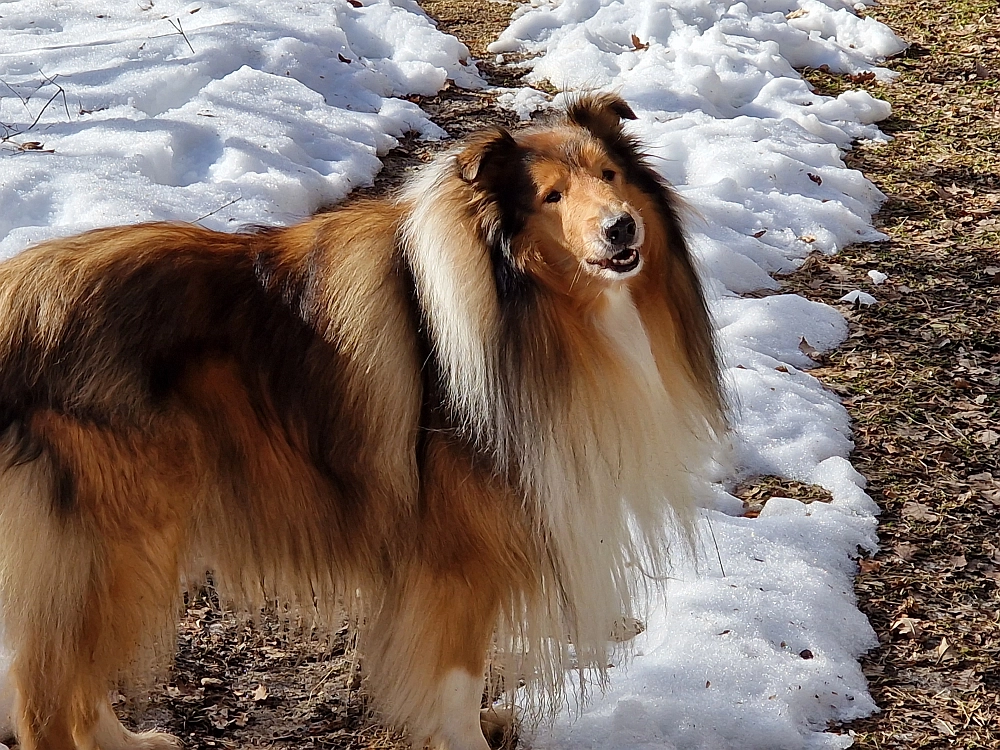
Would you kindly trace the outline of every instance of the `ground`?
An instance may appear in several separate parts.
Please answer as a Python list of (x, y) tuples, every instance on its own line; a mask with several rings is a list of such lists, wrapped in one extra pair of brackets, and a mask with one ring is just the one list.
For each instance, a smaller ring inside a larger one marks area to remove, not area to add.
[[(870, 479), (870, 492), (884, 509), (881, 528), (882, 552), (864, 563), (856, 586), (860, 605), (878, 632), (881, 645), (863, 661), (880, 714), (840, 729), (854, 731), (857, 748), (1000, 748), (998, 585), (1000, 581), (1000, 426), (1000, 305), (1000, 176), (997, 172), (1000, 134), (1000, 18), (996, 5), (982, 0), (887, 0), (866, 12), (891, 25), (912, 47), (887, 65), (901, 75), (891, 84), (834, 76), (820, 69), (803, 72), (822, 94), (862, 85), (893, 104), (894, 114), (882, 127), (895, 139), (888, 145), (861, 145), (846, 158), (885, 191), (889, 198), (877, 220), (888, 241), (851, 248), (834, 257), (812, 257), (800, 271), (782, 279), (785, 289), (838, 306), (849, 318), (852, 332), (846, 345), (826, 358), (814, 373), (842, 397), (856, 424), (855, 466)], [(251, 626), (221, 612), (210, 595), (193, 600), (179, 632), (180, 656), (167, 682), (144, 704), (120, 700), (121, 713), (141, 723), (155, 723), (180, 735), (188, 747), (407, 748), (369, 716), (345, 631), (325, 641), (275, 618)], [(428, 0), (422, 5), (446, 30), (464, 39), (494, 84), (517, 86), (516, 71), (494, 65), (484, 46), (505, 27), (514, 2), (490, 0)], [(450, 134), (458, 136), (489, 123), (513, 124), (511, 116), (496, 110), (491, 93), (451, 91), (419, 101)], [(408, 168), (428, 158), (439, 147), (410, 140), (390, 155), (376, 191), (395, 185)], [(815, 488), (765, 478), (740, 489), (751, 515), (774, 493), (820, 500)], [(872, 292), (880, 302), (871, 308), (851, 308), (836, 299), (854, 287)], [(876, 287), (867, 274), (876, 269), (889, 277)]]

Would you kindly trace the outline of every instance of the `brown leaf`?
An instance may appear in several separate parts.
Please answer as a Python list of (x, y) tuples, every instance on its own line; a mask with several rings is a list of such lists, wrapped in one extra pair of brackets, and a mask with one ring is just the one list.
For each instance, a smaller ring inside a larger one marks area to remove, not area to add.
[(1000, 433), (990, 429), (988, 429), (980, 432), (975, 435), (975, 441), (989, 447), (1000, 441)]
[(958, 654), (946, 637), (942, 637), (938, 647), (934, 648), (934, 653), (938, 662), (939, 663), (946, 659), (957, 658)]
[(811, 359), (818, 360), (821, 356), (820, 352), (813, 346), (809, 343), (805, 337), (801, 337), (798, 347), (801, 352)]
[(252, 699), (254, 702), (258, 702), (266, 700), (268, 696), (268, 692), (266, 686), (260, 683), (253, 693)]
[(876, 77), (875, 72), (868, 72), (853, 74), (849, 74), (844, 77), (853, 83), (864, 85), (875, 81)]
[(920, 620), (906, 616), (897, 619), (893, 622), (890, 628), (890, 632), (895, 632), (902, 636), (913, 639), (919, 638), (921, 631)]
[(816, 184), (821, 186), (822, 182), (822, 178), (815, 174), (811, 173), (807, 173), (808, 178)]
[(642, 43), (638, 37), (634, 33), (631, 36), (631, 41), (635, 50), (639, 51), (649, 49), (649, 43)]
[(865, 574), (879, 571), (882, 565), (881, 561), (869, 560), (863, 560), (859, 560), (859, 570), (861, 574)]
[(763, 229), (756, 232), (752, 235), (753, 237), (758, 238), (762, 237), (768, 231), (765, 229)]
[(352, 60), (339, 53), (338, 54), (338, 59), (342, 62), (346, 64), (348, 64), (352, 62)]
[(956, 732), (945, 720), (938, 718), (933, 719), (933, 723), (943, 735), (950, 737), (956, 736)]
[(932, 512), (928, 506), (918, 502), (906, 502), (902, 509), (902, 516), (910, 520), (929, 522), (933, 522), (937, 521), (939, 517), (936, 513)]

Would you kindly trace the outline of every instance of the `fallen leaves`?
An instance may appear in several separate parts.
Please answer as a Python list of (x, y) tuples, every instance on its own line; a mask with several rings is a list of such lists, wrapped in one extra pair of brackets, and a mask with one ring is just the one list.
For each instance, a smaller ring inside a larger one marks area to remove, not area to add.
[[(884, 509), (879, 530), (882, 550), (855, 581), (859, 603), (879, 634), (881, 646), (862, 662), (881, 715), (849, 724), (858, 750), (911, 750), (918, 748), (1000, 749), (1000, 623), (995, 612), (1000, 582), (1000, 397), (1000, 315), (998, 311), (1000, 216), (1000, 133), (994, 71), (1000, 70), (1000, 19), (989, 4), (888, 0), (865, 12), (890, 22), (912, 44), (909, 52), (888, 64), (902, 75), (890, 85), (818, 69), (803, 74), (819, 93), (836, 96), (855, 85), (872, 86), (874, 95), (891, 100), (894, 115), (883, 126), (894, 141), (886, 146), (860, 146), (844, 156), (848, 165), (863, 172), (889, 197), (876, 224), (890, 240), (846, 250), (835, 261), (816, 253), (785, 286), (827, 305), (851, 289), (875, 292), (875, 279), (888, 275), (877, 288), (878, 306), (849, 310), (850, 337), (840, 350), (829, 353), (819, 376), (843, 399), (854, 420), (855, 466), (869, 479), (869, 491)], [(971, 30), (957, 27), (956, 15), (972, 19)]]
[(976, 442), (980, 443), (986, 446), (994, 446), (1000, 439), (1000, 433), (997, 432), (991, 429), (987, 429), (977, 433), (974, 438)]
[(920, 522), (933, 523), (939, 521), (939, 515), (935, 513), (925, 504), (918, 502), (906, 502), (903, 506), (901, 512), (902, 517), (906, 519)]

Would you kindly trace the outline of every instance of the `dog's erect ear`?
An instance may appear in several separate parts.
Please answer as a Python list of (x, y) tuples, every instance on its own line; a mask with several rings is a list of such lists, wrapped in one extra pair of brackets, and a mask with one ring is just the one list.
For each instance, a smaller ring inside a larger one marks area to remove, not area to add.
[(567, 118), (569, 122), (589, 130), (596, 137), (601, 139), (616, 137), (621, 134), (623, 120), (636, 120), (637, 116), (625, 101), (618, 94), (608, 93), (585, 95), (569, 104), (567, 108)]
[(470, 136), (456, 158), (462, 179), (468, 182), (475, 182), (486, 176), (492, 166), (498, 166), (515, 159), (518, 146), (515, 140), (507, 130), (499, 127), (493, 127)]

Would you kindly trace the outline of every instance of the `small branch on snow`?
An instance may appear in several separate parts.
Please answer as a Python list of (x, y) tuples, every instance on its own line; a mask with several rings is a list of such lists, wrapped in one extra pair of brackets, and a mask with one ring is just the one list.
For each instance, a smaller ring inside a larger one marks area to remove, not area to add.
[(241, 194), (232, 200), (205, 214), (192, 221), (192, 223), (199, 223), (204, 219), (209, 217), (242, 200)]
[(187, 45), (192, 53), (192, 54), (196, 54), (195, 50), (183, 29), (180, 19), (176, 19), (168, 18), (167, 20), (175, 30), (175, 34), (166, 34), (156, 35), (148, 38), (153, 39), (176, 35), (182, 36)]

